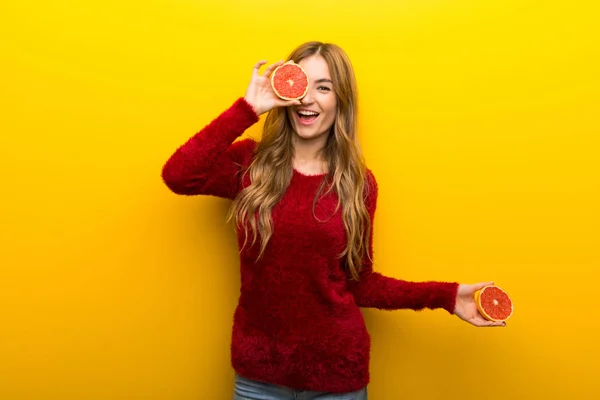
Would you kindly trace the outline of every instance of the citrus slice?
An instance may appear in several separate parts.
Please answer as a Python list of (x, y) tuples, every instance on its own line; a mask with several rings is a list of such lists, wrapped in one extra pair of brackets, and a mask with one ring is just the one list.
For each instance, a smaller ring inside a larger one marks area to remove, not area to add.
[(290, 60), (276, 68), (271, 75), (271, 85), (276, 95), (282, 99), (287, 100), (297, 100), (303, 98), (308, 91), (309, 85), (309, 80), (307, 75), (300, 65), (297, 64)]
[(491, 321), (505, 321), (511, 317), (513, 312), (513, 303), (511, 299), (505, 291), (496, 285), (489, 285), (476, 292), (475, 293), (474, 297), (479, 311), (483, 317)]

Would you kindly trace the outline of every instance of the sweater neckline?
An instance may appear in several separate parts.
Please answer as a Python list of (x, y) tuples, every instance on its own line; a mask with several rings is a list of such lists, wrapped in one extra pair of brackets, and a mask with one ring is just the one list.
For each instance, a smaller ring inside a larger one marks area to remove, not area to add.
[(307, 178), (322, 178), (328, 174), (326, 173), (311, 174), (305, 173), (300, 171), (295, 168), (293, 168), (294, 173), (297, 175)]

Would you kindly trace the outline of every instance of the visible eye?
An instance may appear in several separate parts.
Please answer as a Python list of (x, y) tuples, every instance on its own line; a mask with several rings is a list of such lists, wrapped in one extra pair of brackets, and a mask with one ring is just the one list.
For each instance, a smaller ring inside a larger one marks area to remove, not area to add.
[(331, 89), (329, 87), (321, 85), (322, 86), (318, 86), (317, 89), (317, 90), (330, 91)]

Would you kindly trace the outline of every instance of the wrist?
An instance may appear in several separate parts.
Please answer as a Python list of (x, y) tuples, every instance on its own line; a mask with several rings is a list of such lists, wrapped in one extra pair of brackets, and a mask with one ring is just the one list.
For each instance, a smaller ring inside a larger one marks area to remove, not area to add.
[(258, 106), (256, 101), (253, 99), (247, 96), (244, 96), (244, 99), (249, 106), (253, 109), (257, 116), (260, 116), (265, 113), (265, 110)]
[(263, 112), (256, 106), (254, 101), (246, 96), (242, 98), (247, 104), (255, 113), (258, 116), (260, 116)]

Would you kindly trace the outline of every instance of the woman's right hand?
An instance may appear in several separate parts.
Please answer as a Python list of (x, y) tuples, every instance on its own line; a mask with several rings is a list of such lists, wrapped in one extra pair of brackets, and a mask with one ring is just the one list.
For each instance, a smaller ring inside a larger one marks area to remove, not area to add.
[(277, 96), (271, 87), (270, 76), (274, 69), (283, 64), (285, 62), (281, 61), (268, 66), (263, 75), (259, 75), (259, 70), (262, 65), (266, 64), (266, 61), (262, 60), (255, 65), (252, 73), (252, 77), (244, 98), (253, 108), (258, 116), (269, 111), (274, 108), (292, 106), (302, 104), (297, 100), (283, 100)]

